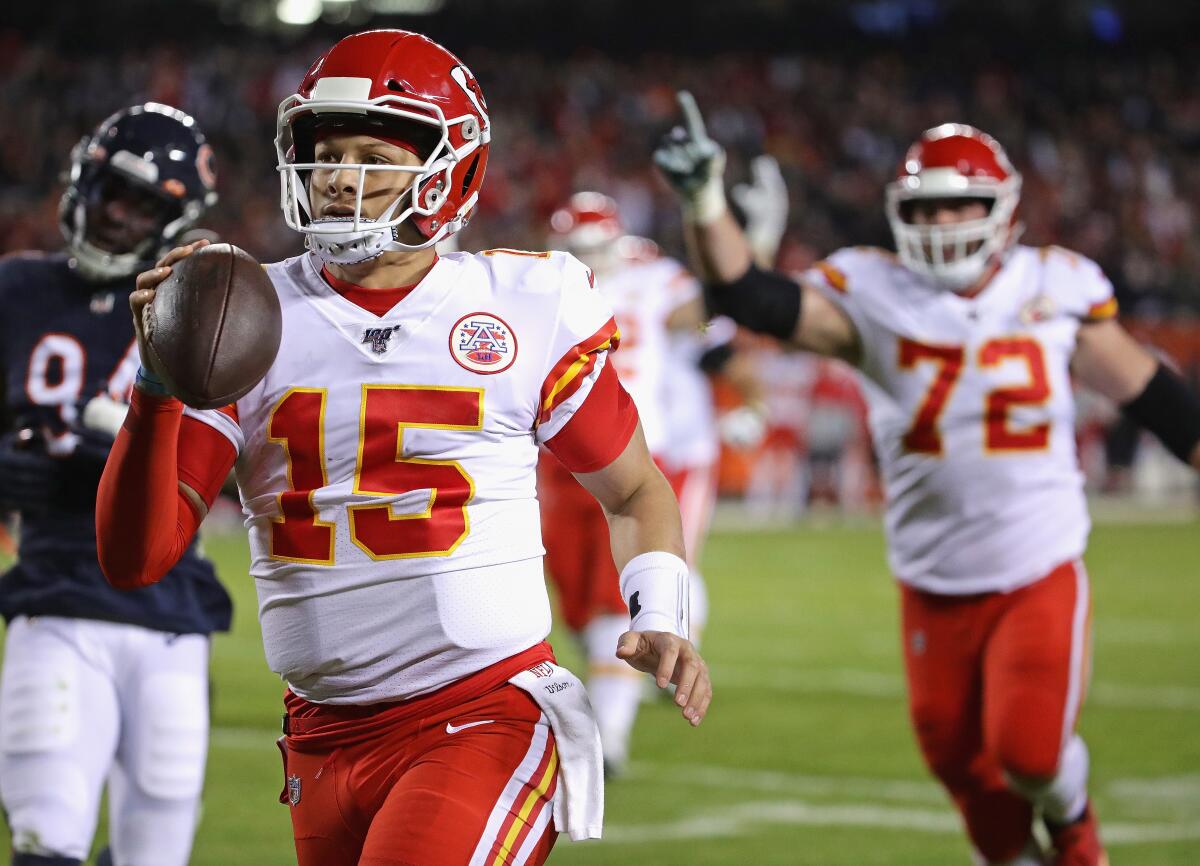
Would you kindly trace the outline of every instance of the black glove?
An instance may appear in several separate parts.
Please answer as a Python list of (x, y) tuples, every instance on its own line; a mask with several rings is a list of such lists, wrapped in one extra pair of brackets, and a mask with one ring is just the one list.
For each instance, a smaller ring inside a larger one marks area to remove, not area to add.
[(677, 96), (684, 122), (669, 132), (654, 153), (654, 161), (669, 184), (679, 196), (686, 208), (695, 212), (701, 223), (709, 222), (725, 210), (723, 179), (725, 160), (724, 150), (708, 136), (703, 119), (692, 95), (686, 91), (680, 91)]
[(27, 429), (0, 436), (0, 511), (9, 510), (36, 513), (49, 511), (59, 489), (63, 473), (63, 462), (46, 454), (39, 438)]

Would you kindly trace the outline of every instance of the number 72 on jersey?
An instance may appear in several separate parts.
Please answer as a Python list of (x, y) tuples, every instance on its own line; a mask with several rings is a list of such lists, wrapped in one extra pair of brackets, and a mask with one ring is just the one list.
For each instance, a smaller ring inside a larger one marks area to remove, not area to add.
[(967, 363), (971, 362), (984, 370), (994, 368), (1006, 361), (1014, 359), (1024, 363), (1028, 374), (1027, 382), (1018, 385), (993, 388), (985, 395), (983, 408), (984, 448), (987, 453), (1045, 450), (1050, 440), (1050, 422), (1044, 422), (1022, 429), (1013, 429), (1009, 416), (1012, 409), (1021, 406), (1042, 406), (1050, 399), (1051, 392), (1042, 345), (1031, 337), (1013, 336), (989, 340), (981, 346), (973, 359), (968, 359), (964, 346), (926, 344), (905, 338), (899, 341), (898, 367), (902, 370), (912, 370), (922, 364), (936, 365), (935, 375), (917, 410), (912, 423), (902, 440), (906, 450), (913, 453), (941, 456), (943, 449), (940, 420)]

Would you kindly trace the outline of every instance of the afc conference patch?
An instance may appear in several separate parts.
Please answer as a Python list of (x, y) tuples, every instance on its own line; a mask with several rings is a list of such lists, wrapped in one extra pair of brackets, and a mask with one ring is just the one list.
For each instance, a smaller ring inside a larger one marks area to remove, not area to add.
[(452, 328), (449, 339), (450, 353), (457, 363), (465, 369), (478, 374), (495, 374), (508, 369), (515, 360), (518, 348), (516, 336), (508, 325), (497, 316), (484, 312), (475, 312), (462, 317)]

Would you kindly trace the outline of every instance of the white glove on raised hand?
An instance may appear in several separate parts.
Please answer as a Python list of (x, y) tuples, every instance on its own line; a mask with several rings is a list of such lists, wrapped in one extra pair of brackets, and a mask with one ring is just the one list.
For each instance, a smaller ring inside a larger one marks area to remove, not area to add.
[(718, 430), (721, 440), (730, 447), (740, 450), (747, 450), (757, 447), (764, 440), (767, 430), (767, 424), (765, 413), (762, 408), (750, 405), (743, 405), (724, 413), (718, 421)]
[(686, 219), (702, 225), (712, 223), (727, 211), (723, 184), (723, 175), (726, 159), (724, 149), (707, 135), (702, 115), (692, 95), (688, 91), (682, 90), (676, 94), (685, 125), (673, 128), (664, 138), (654, 153), (654, 160), (670, 186), (681, 198)]
[(756, 258), (761, 266), (768, 267), (773, 264), (786, 228), (789, 205), (788, 192), (779, 164), (774, 157), (765, 154), (754, 158), (750, 165), (752, 179), (750, 183), (736, 185), (732, 191), (733, 198), (745, 215), (746, 220), (745, 233)]

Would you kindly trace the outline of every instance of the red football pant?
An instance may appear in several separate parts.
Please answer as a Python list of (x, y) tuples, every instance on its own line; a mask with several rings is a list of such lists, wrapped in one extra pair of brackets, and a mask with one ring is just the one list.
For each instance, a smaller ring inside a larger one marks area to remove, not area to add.
[[(286, 737), (285, 786), (280, 801), (292, 801), (291, 812), (299, 866), (541, 866), (548, 857), (557, 835), (552, 826), (552, 802), (557, 782), (557, 755), (553, 733), (537, 705), (525, 692), (506, 683), (474, 699), (407, 715), (383, 724), (366, 718), (338, 738), (299, 744), (296, 737)], [(331, 706), (327, 715), (337, 718), (341, 708)]]
[(551, 580), (558, 592), (560, 613), (567, 626), (574, 632), (581, 632), (593, 618), (609, 614), (628, 615), (627, 606), (620, 592), (618, 574), (612, 558), (608, 524), (601, 507), (594, 498), (553, 455), (543, 452), (538, 467), (538, 492), (541, 510), (543, 542), (546, 549), (545, 564)]
[(1017, 857), (1029, 839), (1033, 807), (1006, 784), (1005, 774), (1048, 780), (1056, 775), (1062, 750), (1073, 731), (1088, 676), (1090, 649), (1090, 598), (1086, 573), (1079, 562), (1065, 563), (1037, 582), (1012, 592), (959, 597), (929, 594), (902, 585), (903, 638), (912, 721), (925, 761), (959, 806), (974, 846), (990, 861), (1001, 862)]

